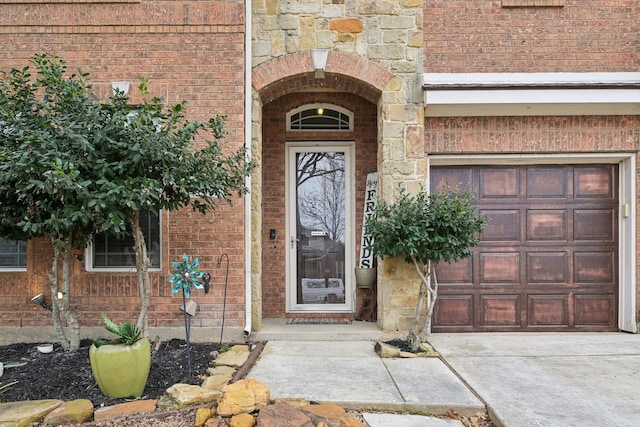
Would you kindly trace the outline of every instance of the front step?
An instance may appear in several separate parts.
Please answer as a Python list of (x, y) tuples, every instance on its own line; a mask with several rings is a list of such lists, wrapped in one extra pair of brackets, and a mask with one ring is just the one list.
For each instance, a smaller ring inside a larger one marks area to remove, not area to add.
[(350, 324), (286, 324), (287, 319), (279, 318), (281, 319), (262, 319), (262, 328), (258, 331), (253, 331), (250, 336), (249, 341), (376, 341), (382, 339), (384, 334), (375, 322), (354, 321)]

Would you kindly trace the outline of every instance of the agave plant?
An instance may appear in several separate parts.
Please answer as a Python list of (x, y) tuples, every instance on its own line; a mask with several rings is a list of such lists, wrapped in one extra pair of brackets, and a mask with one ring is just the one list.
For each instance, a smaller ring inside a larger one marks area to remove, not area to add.
[(124, 322), (119, 325), (111, 320), (103, 313), (101, 316), (105, 324), (105, 328), (110, 332), (115, 334), (119, 337), (111, 341), (97, 340), (93, 340), (94, 345), (98, 347), (105, 344), (117, 344), (132, 345), (140, 339), (141, 332), (137, 326), (129, 322)]

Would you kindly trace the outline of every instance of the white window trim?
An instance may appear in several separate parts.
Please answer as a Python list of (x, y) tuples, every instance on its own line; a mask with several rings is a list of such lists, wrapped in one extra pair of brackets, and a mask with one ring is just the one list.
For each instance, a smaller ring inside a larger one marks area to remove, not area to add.
[(423, 73), (425, 117), (503, 116), (568, 115), (613, 115), (640, 114), (640, 72), (631, 72), (595, 73)]
[[(28, 268), (27, 266), (21, 267), (23, 266), (0, 266), (0, 272), (5, 272), (9, 273), (10, 272), (26, 272)], [(28, 266), (29, 249), (27, 245), (26, 252), (27, 260), (27, 264)]]
[(27, 271), (27, 267), (0, 267), (0, 272), (4, 273), (15, 272), (25, 272)]
[[(303, 105), (288, 112), (286, 116), (286, 128), (288, 132), (346, 132), (353, 131), (353, 125), (354, 113), (337, 105), (325, 103), (313, 103)], [(315, 109), (317, 110), (318, 108), (334, 110), (346, 115), (349, 117), (349, 125), (348, 129), (291, 129), (291, 119), (293, 115), (303, 111)]]

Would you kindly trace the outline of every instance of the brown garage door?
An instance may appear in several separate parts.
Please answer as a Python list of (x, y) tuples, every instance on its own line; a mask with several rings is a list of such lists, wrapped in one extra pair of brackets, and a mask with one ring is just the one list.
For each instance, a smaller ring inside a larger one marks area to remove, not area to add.
[(470, 259), (454, 264), (441, 264), (437, 271), (440, 290), (434, 316), (434, 332), (473, 331), (617, 331), (617, 283), (618, 173), (616, 165), (574, 165), (570, 166), (540, 165), (510, 167), (431, 167), (432, 192), (444, 183), (469, 185), (476, 198), (480, 211), (489, 217), (489, 222), (481, 237), (481, 242)]

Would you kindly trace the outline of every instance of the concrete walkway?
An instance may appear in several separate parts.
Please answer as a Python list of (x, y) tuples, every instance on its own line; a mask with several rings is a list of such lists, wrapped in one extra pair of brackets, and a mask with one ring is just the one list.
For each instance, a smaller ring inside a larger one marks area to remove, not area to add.
[[(471, 415), (485, 411), (485, 406), (451, 371), (439, 358), (382, 359), (374, 352), (374, 343), (370, 341), (269, 341), (258, 360), (248, 375), (266, 384), (271, 392), (271, 398), (301, 398), (320, 403), (336, 403), (351, 409), (385, 411), (403, 411), (442, 415), (452, 408), (462, 415)], [(368, 423), (374, 427), (416, 426), (441, 426), (443, 421), (434, 418), (387, 414), (365, 414)]]
[(333, 402), (348, 408), (373, 411), (364, 415), (367, 422), (374, 427), (462, 425), (429, 417), (378, 413), (401, 410), (416, 413), (441, 414), (452, 408), (465, 416), (488, 410), (496, 424), (508, 427), (532, 426), (565, 427), (640, 426), (640, 335), (617, 333), (505, 333), (481, 334), (433, 334), (430, 341), (444, 359), (380, 359), (374, 351), (372, 341), (269, 341), (258, 361), (248, 375), (265, 383), (270, 389), (273, 397), (302, 397), (315, 402)]
[(494, 420), (507, 427), (556, 426), (569, 427), (640, 426), (640, 335), (620, 333), (546, 333), (542, 334), (520, 333), (499, 334), (432, 334), (431, 342), (447, 362), (486, 403)]

